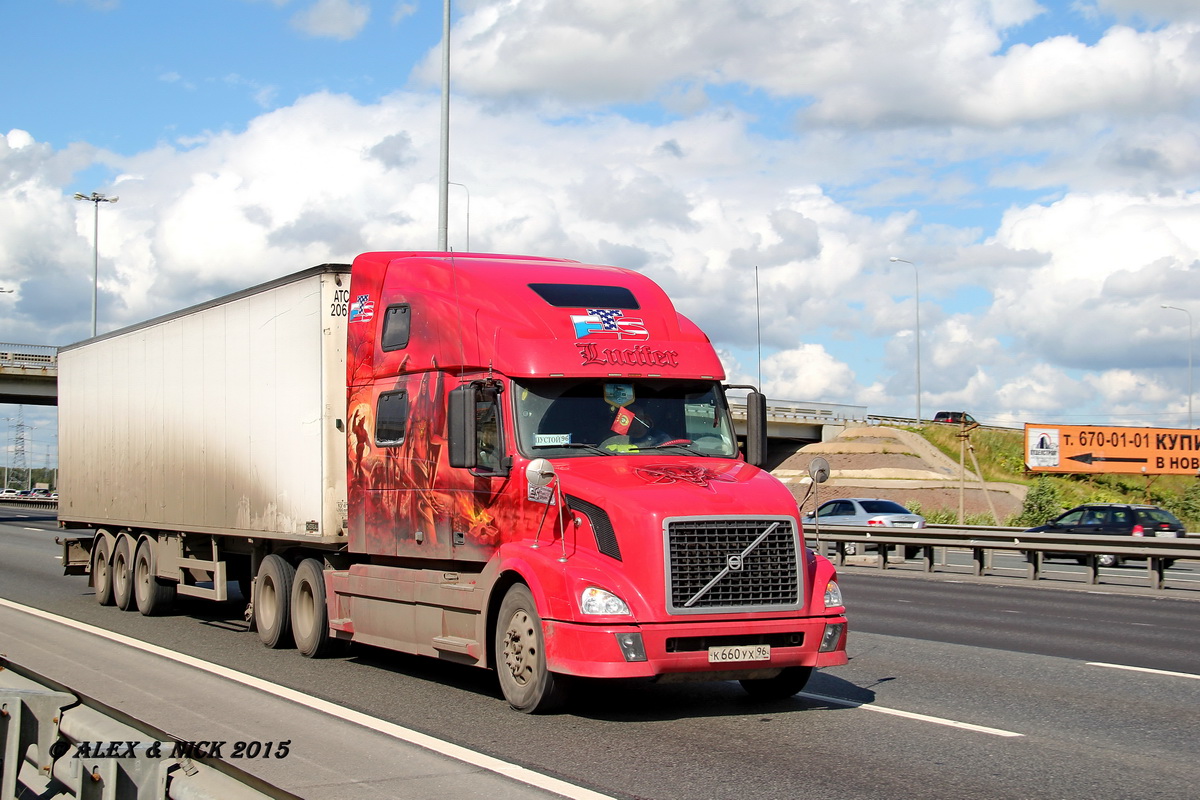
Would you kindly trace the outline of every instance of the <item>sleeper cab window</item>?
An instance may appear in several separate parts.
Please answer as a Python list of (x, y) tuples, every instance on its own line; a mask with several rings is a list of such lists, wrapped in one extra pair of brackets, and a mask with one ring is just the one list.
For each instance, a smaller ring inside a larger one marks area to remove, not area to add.
[(401, 444), (404, 440), (409, 404), (406, 390), (381, 394), (378, 400), (376, 415), (376, 427), (375, 436), (376, 444), (380, 446), (392, 446)]
[(388, 306), (385, 312), (380, 342), (382, 350), (386, 352), (406, 348), (409, 342), (411, 325), (411, 310), (409, 304), (397, 304)]

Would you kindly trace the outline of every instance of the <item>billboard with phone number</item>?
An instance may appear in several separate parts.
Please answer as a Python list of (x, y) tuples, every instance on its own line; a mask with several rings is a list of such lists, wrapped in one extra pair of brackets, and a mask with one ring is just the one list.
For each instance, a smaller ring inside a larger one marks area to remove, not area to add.
[(1174, 429), (1064, 425), (1043, 425), (1026, 423), (1025, 428), (1025, 463), (1028, 470), (1037, 473), (1116, 473), (1153, 475), (1166, 474), (1197, 475), (1200, 471), (1200, 432), (1187, 429)]

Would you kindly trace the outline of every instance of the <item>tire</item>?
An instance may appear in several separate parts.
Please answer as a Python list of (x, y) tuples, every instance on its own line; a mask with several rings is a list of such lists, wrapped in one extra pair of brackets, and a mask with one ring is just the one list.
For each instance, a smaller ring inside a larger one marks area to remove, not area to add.
[(122, 610), (127, 611), (133, 610), (135, 603), (133, 588), (132, 559), (131, 537), (122, 534), (117, 540), (110, 565), (114, 604)]
[(856, 555), (858, 551), (858, 547), (857, 543), (851, 542), (846, 542), (844, 549), (844, 554), (847, 556), (851, 556)]
[(143, 539), (137, 546), (134, 558), (132, 579), (136, 605), (142, 615), (151, 616), (165, 613), (169, 611), (176, 597), (176, 583), (160, 580), (156, 575), (156, 543), (149, 539)]
[(754, 699), (760, 701), (774, 701), (783, 700), (791, 697), (803, 690), (810, 678), (814, 667), (787, 667), (777, 676), (773, 678), (740, 680), (740, 683), (745, 691)]
[(295, 571), (292, 565), (275, 553), (264, 558), (259, 569), (256, 582), (253, 613), (259, 639), (266, 646), (273, 649), (285, 648), (292, 644), (292, 636), (290, 612), (292, 590)]
[(108, 538), (103, 535), (98, 535), (95, 540), (92, 569), (92, 581), (97, 602), (102, 606), (110, 606), (114, 605), (110, 546)]
[(1097, 562), (1099, 567), (1117, 567), (1121, 565), (1121, 560), (1115, 555), (1106, 554), (1097, 556)]
[(310, 557), (301, 562), (295, 573), (290, 598), (290, 615), (292, 632), (297, 648), (305, 657), (322, 658), (332, 653), (339, 642), (330, 635), (323, 568), (319, 561)]
[(524, 713), (543, 713), (559, 709), (566, 701), (566, 690), (564, 678), (549, 672), (546, 666), (544, 633), (532, 594), (524, 584), (515, 584), (508, 591), (501, 604), (496, 626), (494, 646), (494, 661), (503, 695), (511, 707)]

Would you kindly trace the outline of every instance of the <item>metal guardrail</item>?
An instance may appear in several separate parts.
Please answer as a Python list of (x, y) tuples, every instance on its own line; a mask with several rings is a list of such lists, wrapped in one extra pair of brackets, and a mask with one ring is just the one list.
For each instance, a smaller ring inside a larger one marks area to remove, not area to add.
[(295, 795), (279, 790), (223, 761), (204, 758), (192, 743), (182, 743), (149, 726), (133, 721), (116, 711), (0, 658), (0, 800), (23, 798), (77, 798), (81, 800), (128, 800), (220, 798), (224, 800), (292, 800)]
[(4, 495), (0, 495), (0, 506), (15, 507), (30, 509), (57, 509), (58, 505), (58, 499), (21, 497)]
[[(1084, 559), (1089, 584), (1100, 584), (1098, 556), (1111, 554), (1121, 558), (1146, 559), (1147, 582), (1152, 590), (1164, 589), (1166, 564), (1177, 559), (1200, 559), (1200, 537), (1083, 536), (1076, 534), (1045, 532), (1031, 533), (1018, 528), (977, 526), (932, 526), (924, 528), (901, 528), (825, 525), (819, 529), (819, 540), (834, 545), (833, 557), (837, 566), (845, 565), (846, 543), (880, 546), (876, 565), (881, 569), (889, 568), (887, 552), (891, 547), (919, 548), (925, 572), (934, 572), (934, 548), (964, 549), (971, 551), (973, 574), (978, 577), (988, 573), (988, 553), (995, 551), (1023, 553), (1027, 561), (1026, 578), (1033, 581), (1042, 578), (1045, 554), (1065, 554)], [(804, 533), (811, 540), (817, 538), (817, 529), (807, 520)]]
[[(879, 425), (900, 425), (913, 427), (917, 426), (916, 418), (901, 417), (882, 415), (868, 415), (867, 420), (870, 424)], [(1009, 431), (1023, 431), (1023, 426), (1014, 427), (979, 423), (979, 429)], [(950, 425), (958, 428), (959, 423), (949, 423), (935, 422), (930, 419), (923, 419), (922, 424)]]
[[(769, 421), (847, 420), (859, 421), (865, 420), (867, 407), (814, 401), (800, 401), (767, 399), (767, 413)], [(728, 401), (731, 414), (736, 420), (744, 420), (746, 415), (745, 397), (729, 396)]]

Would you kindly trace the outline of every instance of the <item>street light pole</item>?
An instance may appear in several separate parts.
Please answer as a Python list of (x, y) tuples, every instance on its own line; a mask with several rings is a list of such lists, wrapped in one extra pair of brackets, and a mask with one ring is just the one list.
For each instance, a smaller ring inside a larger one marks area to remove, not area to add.
[(91, 322), (91, 334), (94, 338), (97, 334), (97, 309), (98, 287), (98, 209), (101, 202), (116, 203), (120, 198), (116, 196), (110, 197), (93, 191), (89, 196), (76, 192), (73, 197), (78, 201), (88, 201), (94, 203), (94, 248), (93, 271), (93, 284)]
[(896, 257), (890, 257), (890, 261), (910, 264), (914, 270), (915, 294), (915, 344), (916, 366), (916, 413), (917, 425), (920, 426), (922, 421), (921, 406), (921, 364), (920, 345), (921, 341), (920, 324), (920, 309), (919, 272), (913, 262)]
[(1188, 427), (1193, 429), (1193, 325), (1192, 314), (1186, 309), (1165, 304), (1160, 307), (1167, 309), (1180, 311), (1186, 314), (1188, 319)]
[(445, 253), (448, 249), (449, 122), (450, 112), (450, 43), (451, 21), (451, 0), (444, 0), (443, 7), (442, 86), (440, 125), (439, 177), (438, 194), (439, 202), (438, 225), (438, 250)]

